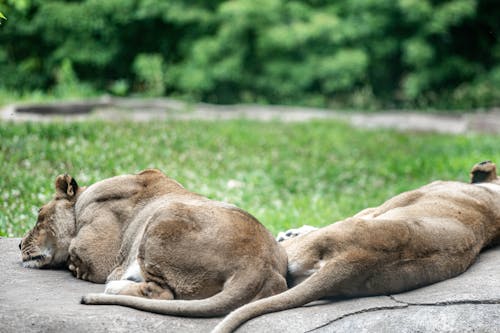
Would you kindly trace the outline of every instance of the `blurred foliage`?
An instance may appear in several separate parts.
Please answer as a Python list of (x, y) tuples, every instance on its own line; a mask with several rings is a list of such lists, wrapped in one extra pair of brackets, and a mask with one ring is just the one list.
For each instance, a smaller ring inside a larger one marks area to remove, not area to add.
[(140, 84), (139, 91), (142, 91), (146, 94), (152, 96), (162, 96), (165, 90), (165, 85), (164, 70), (165, 66), (163, 61), (163, 57), (159, 54), (140, 54), (134, 59), (133, 66), (133, 71), (136, 75), (138, 83)]
[(290, 1), (280, 0), (186, 1), (118, 0), (0, 0), (0, 10), (10, 18), (0, 27), (0, 89), (20, 91), (50, 91), (60, 84), (59, 73), (70, 64), (76, 82), (85, 82), (83, 90), (106, 91), (117, 95), (140, 94), (151, 96), (170, 95), (218, 103), (252, 102), (364, 108), (391, 107), (421, 107), (466, 108), (496, 106), (500, 105), (500, 7), (497, 0), (346, 0), (333, 1), (313, 0)]

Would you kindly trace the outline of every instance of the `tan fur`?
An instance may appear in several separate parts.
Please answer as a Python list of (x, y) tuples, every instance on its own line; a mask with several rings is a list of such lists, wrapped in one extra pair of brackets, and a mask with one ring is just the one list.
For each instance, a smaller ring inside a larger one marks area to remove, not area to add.
[(490, 162), (482, 162), (473, 167), (471, 174), (472, 184), (437, 181), (413, 191), (400, 194), (378, 207), (367, 209), (352, 217), (317, 230), (287, 240), (282, 243), (289, 257), (289, 282), (293, 288), (283, 293), (244, 306), (231, 313), (215, 328), (214, 333), (230, 332), (249, 319), (267, 313), (297, 307), (324, 297), (351, 297), (390, 294), (413, 289), (453, 277), (465, 271), (474, 262), (482, 248), (492, 245), (500, 241), (500, 182), (497, 178), (495, 165)]
[[(118, 304), (161, 313), (194, 316), (212, 316), (224, 314), (245, 303), (287, 290), (285, 277), (287, 264), (286, 253), (267, 230), (251, 215), (233, 205), (211, 200), (186, 190), (178, 183), (157, 170), (146, 170), (136, 175), (117, 176), (98, 182), (87, 188), (80, 188), (71, 176), (65, 175), (56, 178), (56, 194), (53, 200), (41, 208), (35, 227), (27, 233), (21, 244), (22, 258), (25, 266), (39, 268), (66, 265), (78, 278), (99, 283), (108, 282), (105, 294), (87, 295), (81, 301), (87, 304)], [(162, 300), (157, 301), (146, 298), (157, 298)]]

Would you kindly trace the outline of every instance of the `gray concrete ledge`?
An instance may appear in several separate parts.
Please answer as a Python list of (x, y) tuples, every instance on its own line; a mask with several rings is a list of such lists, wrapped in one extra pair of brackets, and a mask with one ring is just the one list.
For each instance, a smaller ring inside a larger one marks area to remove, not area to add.
[(460, 112), (437, 113), (421, 112), (409, 110), (389, 110), (371, 113), (361, 112), (343, 112), (326, 109), (302, 107), (267, 105), (217, 105), (202, 103), (188, 103), (168, 98), (147, 99), (104, 97), (99, 99), (79, 101), (58, 102), (50, 103), (9, 105), (0, 110), (0, 120), (9, 121), (78, 121), (92, 119), (115, 121), (125, 120), (134, 121), (148, 121), (169, 119), (186, 120), (210, 120), (249, 119), (259, 121), (269, 121), (298, 122), (327, 119), (335, 119), (347, 122), (356, 127), (365, 128), (389, 128), (401, 131), (435, 132), (457, 134), (472, 132), (487, 133), (500, 133), (500, 108), (493, 108), (485, 110), (475, 110), (466, 113)]
[[(476, 263), (465, 273), (455, 278), (413, 291), (395, 295), (363, 298), (338, 301), (319, 301), (300, 308), (266, 315), (250, 321), (240, 328), (238, 332), (395, 332), (500, 332), (500, 247), (484, 251)], [(0, 290), (0, 332), (201, 332), (209, 332), (221, 318), (201, 319), (159, 315), (117, 306), (89, 306), (79, 304), (80, 296), (90, 292), (102, 292), (104, 286), (78, 280), (65, 270), (40, 270), (23, 268), (20, 263), (19, 239), (0, 238), (0, 271), (2, 276)]]

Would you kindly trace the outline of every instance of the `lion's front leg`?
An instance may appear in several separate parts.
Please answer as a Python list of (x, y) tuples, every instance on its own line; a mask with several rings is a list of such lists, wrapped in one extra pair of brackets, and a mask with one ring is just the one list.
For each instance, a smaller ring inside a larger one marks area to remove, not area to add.
[[(109, 228), (111, 231), (106, 233), (95, 229), (93, 225), (88, 225), (81, 228), (76, 236), (71, 242), (69, 248), (69, 268), (77, 278), (97, 283), (105, 283), (108, 276), (116, 266), (121, 242), (108, 234), (119, 234), (120, 230)], [(95, 225), (103, 225), (96, 222)], [(115, 226), (111, 224), (107, 226)]]

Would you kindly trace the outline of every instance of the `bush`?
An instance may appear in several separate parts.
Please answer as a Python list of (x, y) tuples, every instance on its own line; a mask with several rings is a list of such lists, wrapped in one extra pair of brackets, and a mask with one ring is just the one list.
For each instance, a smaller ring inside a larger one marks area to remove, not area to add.
[(71, 60), (67, 59), (64, 59), (61, 64), (56, 70), (55, 75), (55, 80), (56, 84), (54, 87), (53, 92), (56, 97), (86, 97), (91, 96), (96, 94), (90, 84), (80, 82), (74, 71)]
[(164, 77), (165, 67), (162, 56), (158, 54), (140, 54), (134, 59), (133, 66), (133, 71), (137, 78), (138, 87), (136, 89), (148, 96), (161, 96), (165, 91), (165, 79)]
[(484, 107), (500, 105), (498, 85), (490, 85), (492, 72), (500, 65), (500, 9), (495, 0), (363, 0), (314, 1), (256, 0), (211, 1), (93, 0), (64, 1), (5, 0), (0, 5), (0, 10), (10, 18), (0, 26), (0, 88), (24, 91), (40, 90), (49, 91), (59, 84), (53, 74), (64, 61), (70, 61), (79, 82), (90, 85), (95, 89), (120, 95), (138, 93), (150, 96), (173, 95), (217, 103), (260, 102), (287, 104), (336, 105), (351, 107), (358, 105), (401, 106)]

